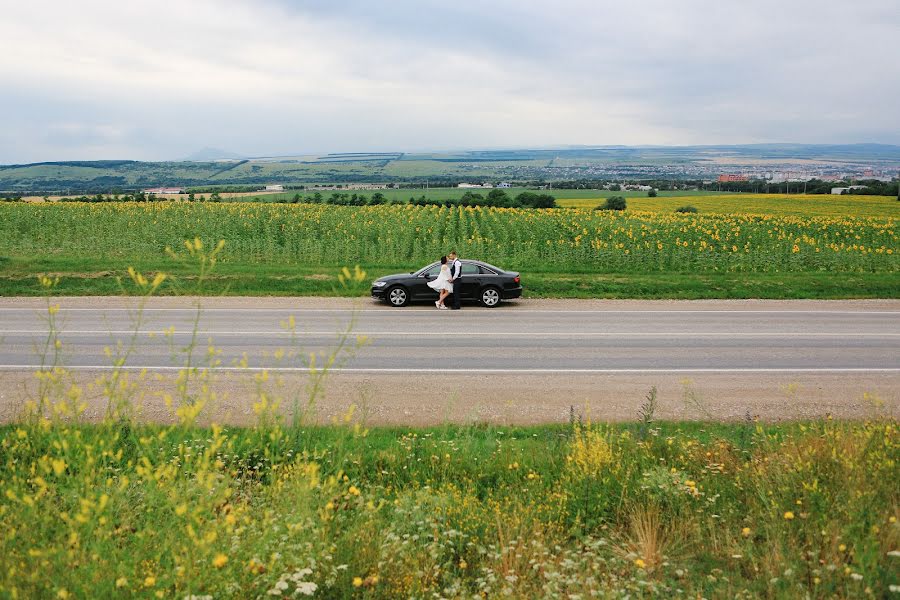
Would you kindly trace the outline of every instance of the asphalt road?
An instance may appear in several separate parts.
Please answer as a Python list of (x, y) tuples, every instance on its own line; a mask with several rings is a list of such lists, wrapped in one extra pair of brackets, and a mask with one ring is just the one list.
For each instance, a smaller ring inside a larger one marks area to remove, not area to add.
[[(299, 356), (329, 351), (343, 329), (370, 342), (337, 369), (319, 413), (328, 419), (352, 404), (365, 403), (374, 423), (429, 424), (448, 421), (544, 422), (565, 420), (575, 405), (601, 419), (632, 419), (651, 385), (659, 388), (661, 417), (738, 419), (750, 413), (769, 419), (817, 417), (826, 414), (865, 418), (876, 404), (891, 413), (900, 407), (900, 301), (622, 301), (522, 300), (493, 310), (467, 306), (462, 311), (439, 311), (426, 305), (395, 309), (371, 302), (341, 299), (205, 298), (197, 324), (195, 364), (204, 362), (210, 344), (220, 365), (217, 384), (230, 399), (224, 406), (225, 420), (252, 422), (253, 384), (238, 362), (245, 356), (248, 370), (268, 369), (282, 376), (285, 390), (300, 390), (308, 371)], [(62, 362), (86, 383), (113, 364), (105, 350), (135, 340), (125, 366), (161, 374), (149, 386), (163, 389), (182, 367), (198, 313), (187, 298), (158, 298), (149, 303), (138, 320), (133, 301), (120, 298), (75, 298), (58, 300)], [(0, 422), (14, 417), (22, 399), (16, 390), (33, 383), (47, 337), (46, 302), (39, 299), (0, 299)], [(284, 328), (290, 316), (296, 319), (296, 335), (292, 337)], [(166, 420), (159, 402), (149, 418)]]
[[(285, 369), (303, 366), (298, 361), (274, 358), (276, 349), (320, 353), (334, 346), (340, 330), (367, 337), (370, 342), (343, 369), (354, 371), (389, 372), (416, 371), (495, 372), (726, 371), (730, 372), (803, 370), (818, 371), (900, 371), (900, 310), (838, 309), (762, 306), (756, 309), (692, 307), (688, 302), (665, 309), (602, 309), (530, 308), (526, 303), (500, 310), (469, 308), (456, 312), (423, 307), (392, 309), (366, 303), (356, 310), (345, 305), (335, 308), (245, 306), (241, 301), (233, 307), (204, 308), (197, 323), (198, 350), (202, 358), (211, 339), (222, 365), (227, 368), (246, 355), (249, 367)], [(103, 351), (119, 342), (128, 343), (134, 331), (138, 332), (127, 364), (133, 368), (179, 368), (192, 335), (196, 309), (188, 307), (147, 307), (139, 322), (133, 310), (111, 307), (70, 306), (63, 302), (57, 315), (65, 365), (80, 368), (107, 368), (112, 362)], [(0, 368), (33, 368), (41, 364), (42, 345), (47, 336), (46, 316), (33, 307), (0, 306)], [(293, 340), (284, 323), (292, 314), (297, 324)]]

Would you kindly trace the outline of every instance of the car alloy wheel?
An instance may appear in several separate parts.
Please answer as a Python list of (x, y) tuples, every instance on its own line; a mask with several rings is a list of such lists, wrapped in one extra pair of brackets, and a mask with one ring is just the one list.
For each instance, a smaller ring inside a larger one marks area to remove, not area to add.
[(408, 293), (403, 287), (393, 287), (388, 292), (388, 297), (390, 304), (396, 307), (401, 307), (406, 305), (408, 301)]
[(492, 287), (490, 287), (483, 290), (481, 297), (482, 304), (487, 307), (493, 307), (497, 306), (500, 302), (501, 298), (499, 290)]

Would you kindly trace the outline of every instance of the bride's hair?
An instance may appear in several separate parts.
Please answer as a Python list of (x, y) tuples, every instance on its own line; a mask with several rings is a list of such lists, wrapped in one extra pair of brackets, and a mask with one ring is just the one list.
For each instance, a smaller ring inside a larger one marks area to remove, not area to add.
[(447, 260), (447, 256), (442, 256), (440, 260), (440, 261), (442, 265), (447, 263), (448, 259)]

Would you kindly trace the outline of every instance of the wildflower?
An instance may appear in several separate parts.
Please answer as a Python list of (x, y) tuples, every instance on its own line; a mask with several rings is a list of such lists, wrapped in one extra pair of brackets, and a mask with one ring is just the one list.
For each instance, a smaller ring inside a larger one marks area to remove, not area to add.
[(640, 569), (645, 569), (646, 565), (645, 561), (639, 558), (634, 561), (635, 566)]
[(742, 536), (745, 537), (749, 537), (751, 534), (751, 529), (748, 527), (744, 527), (741, 531)]
[(180, 516), (184, 515), (187, 511), (187, 506), (186, 504), (182, 504), (177, 507), (175, 511), (176, 515)]
[(356, 486), (352, 485), (348, 488), (348, 493), (354, 496), (358, 496), (360, 495), (360, 491)]
[(63, 588), (58, 590), (57, 595), (58, 598), (65, 599), (70, 597), (70, 596), (69, 592), (65, 589)]
[(318, 588), (317, 584), (313, 582), (304, 582), (306, 581), (297, 583), (295, 595), (301, 595), (312, 596)]
[(459, 568), (464, 570), (465, 569), (468, 567), (467, 563), (464, 559), (460, 559), (459, 564)]
[(218, 553), (214, 558), (212, 562), (213, 566), (217, 568), (221, 568), (225, 566), (228, 561), (228, 557), (222, 553)]
[(361, 587), (363, 583), (363, 579), (362, 578), (357, 576), (353, 578), (352, 583), (353, 587)]
[(115, 584), (116, 588), (123, 588), (127, 586), (128, 582), (128, 581), (126, 577), (118, 577), (120, 578), (116, 579)]
[(144, 581), (144, 587), (151, 587), (155, 586), (156, 582), (156, 578), (153, 576), (147, 576)]
[(851, 573), (850, 576), (854, 581), (861, 581), (864, 577), (860, 574), (856, 573)]
[(65, 461), (61, 459), (53, 459), (51, 463), (54, 474), (58, 476), (62, 475), (66, 469), (67, 465)]
[(841, 552), (847, 551), (846, 550), (847, 548), (845, 544), (841, 544), (838, 546), (838, 550)]
[(783, 516), (785, 520), (793, 520), (795, 517), (794, 513), (791, 511), (786, 511)]

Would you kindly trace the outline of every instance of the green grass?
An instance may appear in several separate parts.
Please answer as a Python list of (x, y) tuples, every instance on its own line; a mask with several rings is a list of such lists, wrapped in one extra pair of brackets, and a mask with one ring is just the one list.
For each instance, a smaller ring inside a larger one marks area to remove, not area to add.
[(775, 425), (680, 423), (515, 428), (487, 426), (368, 430), (352, 421), (347, 426), (283, 428), (269, 425), (246, 429), (140, 426), (124, 421), (90, 425), (24, 423), (0, 428), (0, 597), (185, 597), (191, 594), (219, 597), (267, 597), (270, 589), (289, 596), (299, 587), (316, 587), (316, 597), (340, 598), (457, 597), (565, 597), (569, 594), (642, 597), (777, 598), (886, 597), (898, 580), (898, 440), (896, 423), (885, 419), (868, 423), (818, 422)]
[[(522, 272), (525, 298), (675, 298), (680, 299), (759, 298), (783, 299), (800, 298), (896, 298), (900, 293), (900, 272), (878, 273), (695, 273), (569, 273), (543, 270)], [(0, 296), (40, 296), (46, 292), (37, 281), (36, 273), (52, 274), (60, 279), (52, 293), (61, 296), (123, 294), (122, 282), (129, 283), (128, 266), (147, 273), (161, 270), (173, 276), (157, 290), (160, 295), (178, 295), (193, 289), (193, 268), (176, 261), (74, 259), (53, 257), (38, 259), (23, 258), (0, 260)], [(211, 295), (256, 296), (349, 296), (368, 293), (368, 289), (347, 289), (338, 285), (337, 275), (343, 265), (321, 265), (314, 267), (225, 262), (218, 264), (213, 275), (206, 280), (203, 288)], [(409, 272), (423, 265), (411, 263), (407, 265), (383, 266), (366, 269), (370, 280), (384, 275)]]

